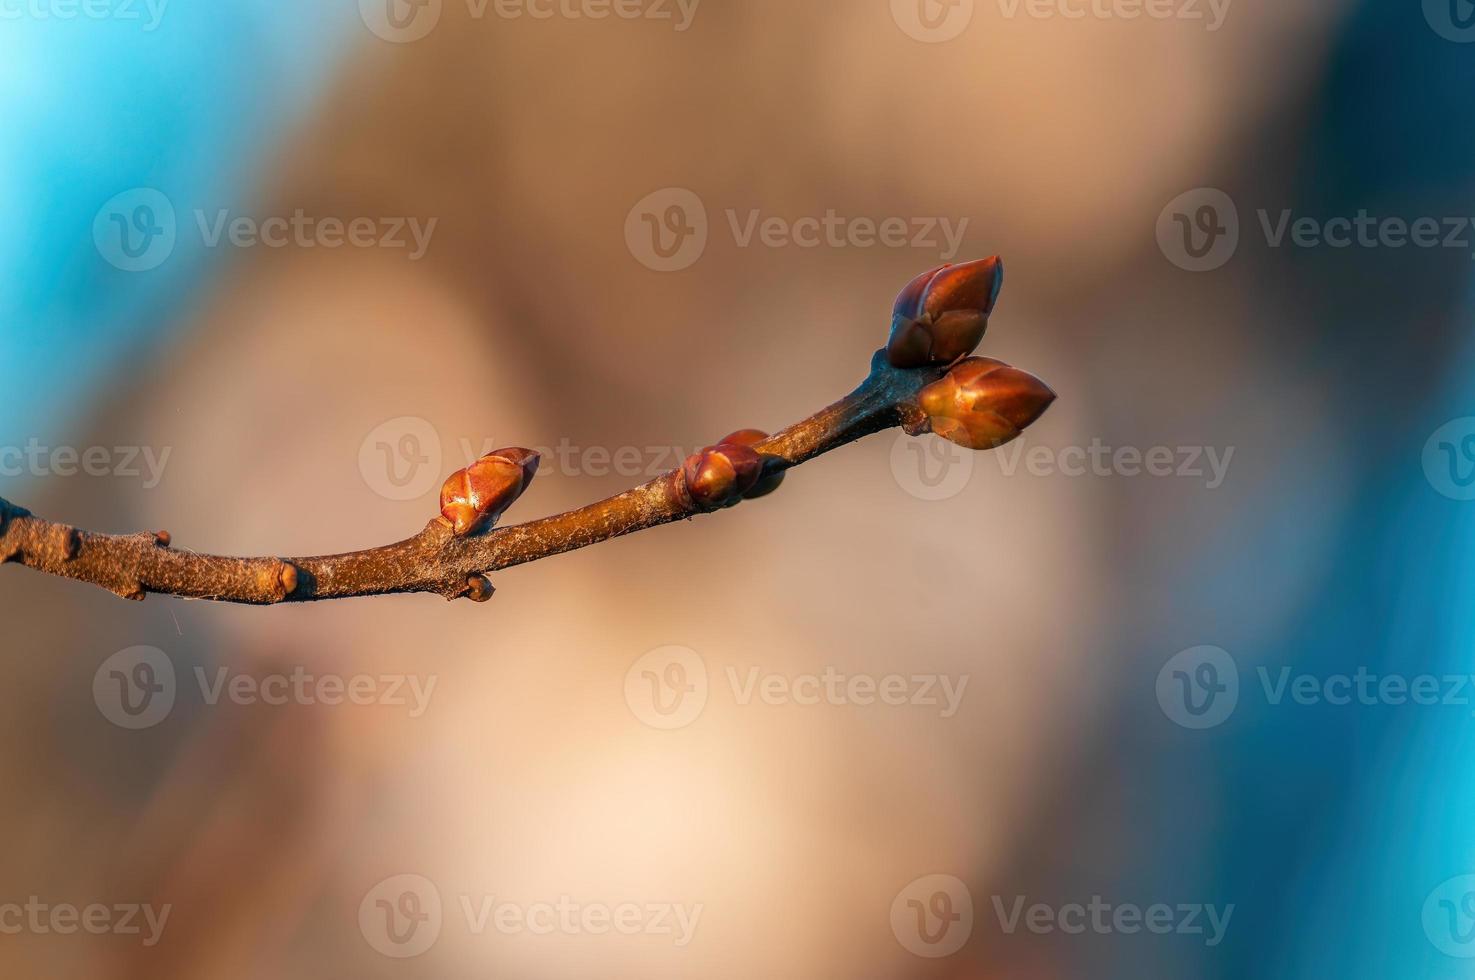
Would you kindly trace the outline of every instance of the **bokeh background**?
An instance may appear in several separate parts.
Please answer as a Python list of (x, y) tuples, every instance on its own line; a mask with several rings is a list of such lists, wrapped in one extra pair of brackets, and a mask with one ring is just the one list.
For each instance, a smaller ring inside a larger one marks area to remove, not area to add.
[[(979, 457), (887, 432), (808, 464), (764, 501), (499, 574), (490, 606), (415, 596), (258, 610), (154, 597), (143, 605), (13, 567), (2, 572), (0, 969), (16, 977), (1463, 977), (1475, 952), (1475, 628), (1472, 345), (1475, 12), (1468, 2), (767, 0), (322, 0), (316, 3), (19, 0), (0, 5), (0, 494), (47, 516), (106, 531), (168, 528), (177, 546), (216, 553), (316, 554), (386, 543), (422, 526), (444, 475), (496, 445), (559, 448), (508, 520), (550, 514), (620, 490), (735, 427), (780, 428), (850, 390), (885, 335), (892, 296), (914, 274), (946, 260), (1003, 254), (1008, 280), (983, 351), (1045, 377), (1062, 397), (1020, 443)], [(902, 676), (907, 704), (795, 696), (812, 676), (880, 682)], [(369, 684), (368, 704), (250, 694), (292, 676)], [(143, 658), (171, 699), (134, 717), (112, 685)], [(1363, 214), (1381, 232), (1339, 244), (1334, 224)], [(66, 927), (66, 908), (108, 907), (94, 930)], [(168, 913), (160, 931), (121, 919), (130, 904)], [(1437, 244), (1389, 229), (1422, 218), (1439, 221)], [(908, 232), (886, 243), (865, 231), (890, 219)], [(658, 685), (704, 677), (704, 697)]]

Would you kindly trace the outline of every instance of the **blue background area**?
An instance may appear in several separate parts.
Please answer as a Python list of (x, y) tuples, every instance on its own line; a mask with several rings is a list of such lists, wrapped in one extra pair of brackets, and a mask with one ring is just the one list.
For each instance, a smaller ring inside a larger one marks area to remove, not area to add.
[(208, 273), (209, 262), (198, 235), (181, 234), (179, 247), (159, 269), (144, 274), (121, 271), (104, 261), (93, 242), (92, 225), (101, 205), (135, 186), (157, 188), (180, 206), (181, 227), (195, 201), (226, 208), (247, 192), (252, 168), (282, 130), (321, 91), (355, 10), (350, 4), (293, 3), (290, 17), (272, 0), (226, 3), (170, 2), (152, 31), (141, 0), (138, 19), (0, 19), (0, 255), (0, 266), (10, 271), (0, 289), (0, 316), (6, 347), (0, 371), (0, 440), (10, 444), (52, 437), (86, 408), (74, 403), (97, 377), (162, 337)]

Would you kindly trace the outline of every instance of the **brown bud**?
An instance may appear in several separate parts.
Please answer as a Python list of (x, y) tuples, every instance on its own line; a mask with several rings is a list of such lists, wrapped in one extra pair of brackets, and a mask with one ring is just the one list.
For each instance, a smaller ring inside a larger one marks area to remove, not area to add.
[(887, 347), (888, 360), (894, 367), (905, 368), (947, 364), (972, 352), (982, 340), (1002, 286), (1003, 268), (1001, 258), (995, 257), (954, 265), (946, 264), (916, 277), (898, 295), (894, 308), (892, 328)]
[(756, 486), (762, 473), (762, 458), (757, 452), (747, 446), (731, 443), (724, 443), (706, 448), (686, 459), (680, 472), (680, 481), (694, 506), (702, 510), (715, 510), (735, 505)]
[(290, 562), (284, 562), (279, 572), (279, 581), (285, 595), (290, 596), (297, 591), (299, 583), (299, 572), (296, 566)]
[(461, 537), (484, 530), (494, 525), (501, 515), (526, 489), (536, 472), (540, 457), (535, 451), (519, 448), (507, 448), (485, 455), (465, 469), (459, 470), (448, 478), (441, 491), (441, 514), (453, 526), (456, 536)]
[[(768, 439), (768, 434), (758, 429), (741, 429), (723, 438), (719, 443), (744, 446), (751, 448)], [(780, 471), (760, 478), (753, 488), (743, 495), (747, 499), (755, 499), (766, 495), (776, 490), (783, 481), (785, 474)]]
[(479, 603), (489, 601), (493, 596), (495, 589), (487, 577), (479, 574), (471, 574), (467, 580), (467, 596), (471, 601)]
[(978, 450), (994, 448), (1010, 441), (1041, 416), (1057, 396), (1044, 382), (1028, 373), (988, 357), (971, 357), (956, 365), (942, 378), (924, 387), (919, 393), (918, 402), (928, 418), (931, 431), (959, 445)]

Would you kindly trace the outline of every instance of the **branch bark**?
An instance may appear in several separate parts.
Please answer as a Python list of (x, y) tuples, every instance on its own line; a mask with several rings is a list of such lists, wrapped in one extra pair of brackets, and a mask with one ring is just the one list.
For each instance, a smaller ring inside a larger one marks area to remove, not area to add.
[[(16, 563), (38, 571), (99, 586), (125, 598), (141, 600), (151, 593), (257, 605), (415, 592), (485, 601), (493, 592), (486, 574), (700, 514), (681, 488), (676, 470), (622, 493), (566, 513), (493, 530), (481, 536), (456, 538), (449, 522), (438, 516), (415, 536), (393, 544), (340, 555), (296, 558), (263, 557), (230, 558), (173, 549), (167, 532), (113, 535), (84, 531), (40, 518), (0, 498), (0, 563)], [(848, 396), (752, 447), (765, 456), (764, 476), (781, 472), (872, 433), (899, 425), (914, 433), (925, 431), (927, 419), (916, 402), (921, 389), (946, 374), (946, 366), (893, 368), (883, 350), (876, 353), (869, 376)]]

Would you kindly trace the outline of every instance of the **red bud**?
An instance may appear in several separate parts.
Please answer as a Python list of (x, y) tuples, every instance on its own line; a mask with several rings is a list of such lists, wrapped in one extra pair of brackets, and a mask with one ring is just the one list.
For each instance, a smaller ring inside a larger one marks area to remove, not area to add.
[(892, 328), (887, 347), (888, 359), (893, 366), (903, 368), (947, 364), (972, 352), (982, 339), (1002, 286), (1003, 268), (1001, 259), (997, 256), (955, 265), (947, 264), (916, 277), (898, 295), (894, 308)]
[(507, 448), (485, 455), (466, 468), (451, 475), (444, 484), (441, 493), (441, 515), (453, 525), (456, 536), (460, 537), (479, 532), (492, 526), (529, 485), (538, 468), (539, 454), (523, 448)]
[[(753, 447), (768, 439), (768, 434), (758, 429), (743, 429), (724, 437), (719, 444), (729, 444)], [(785, 475), (782, 471), (763, 477), (744, 495), (746, 499), (755, 499), (766, 495), (776, 490), (783, 481)]]
[(928, 417), (931, 431), (957, 444), (976, 450), (993, 448), (1010, 441), (1041, 416), (1057, 396), (1044, 382), (1030, 374), (991, 358), (971, 357), (957, 364), (942, 378), (924, 387), (918, 395), (919, 404)]
[(735, 505), (756, 486), (762, 474), (763, 465), (761, 456), (749, 447), (730, 442), (706, 448), (686, 459), (680, 472), (680, 479), (693, 505), (702, 510), (715, 510)]

